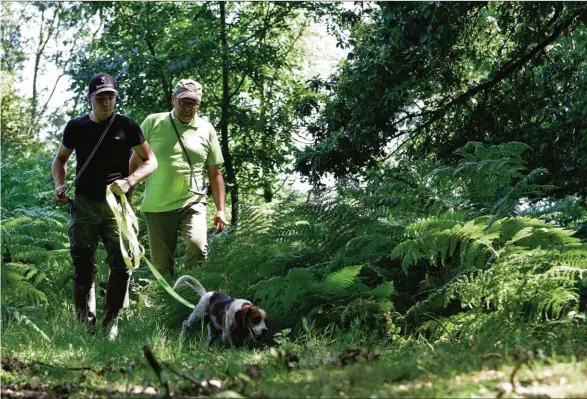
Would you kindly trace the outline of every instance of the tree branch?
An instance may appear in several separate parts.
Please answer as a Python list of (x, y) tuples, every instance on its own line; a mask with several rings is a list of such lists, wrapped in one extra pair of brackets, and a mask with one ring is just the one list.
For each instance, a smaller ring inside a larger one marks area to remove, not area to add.
[[(160, 78), (162, 86), (164, 96), (168, 103), (168, 105), (171, 109), (171, 92), (168, 87), (170, 87), (164, 74), (162, 73), (161, 72)], [(156, 57), (156, 53), (155, 48), (151, 40), (147, 37), (145, 37), (145, 40), (148, 48), (150, 52), (153, 57)]]
[[(41, 118), (44, 114), (45, 113), (49, 103), (53, 96), (56, 90), (56, 88), (61, 78), (67, 74), (64, 72), (57, 78), (54, 85), (50, 95), (49, 96), (38, 115), (38, 118)], [(65, 69), (69, 60), (65, 63), (64, 68)]]
[(283, 187), (290, 177), (291, 176), (287, 176), (283, 181), (279, 187), (277, 189), (273, 190), (274, 193), (278, 193)]
[(492, 88), (509, 76), (520, 69), (532, 59), (537, 54), (543, 51), (546, 47), (557, 39), (577, 18), (581, 19), (587, 15), (587, 8), (582, 8), (566, 20), (558, 24), (551, 35), (550, 35), (526, 54), (516, 60), (508, 60), (494, 75), (491, 79), (470, 89), (447, 102), (443, 101), (439, 102), (447, 104), (434, 110), (416, 114), (411, 114), (393, 123), (391, 127), (404, 120), (423, 116), (427, 113), (433, 115), (423, 124), (413, 131), (409, 140), (413, 139), (417, 134), (446, 115), (447, 112), (455, 105), (464, 103), (480, 92), (488, 90)]
[(238, 93), (244, 82), (247, 76), (247, 73), (243, 73), (242, 79), (241, 80), (238, 85), (235, 89), (229, 96), (230, 100), (231, 99)]
[(547, 46), (558, 38), (564, 30), (570, 26), (574, 20), (583, 14), (587, 13), (587, 9), (582, 9), (567, 20), (559, 24), (555, 29), (553, 33), (542, 42), (534, 47), (531, 51), (514, 62), (509, 62), (502, 66), (498, 72), (494, 75), (492, 79), (480, 85), (474, 87), (457, 97), (453, 99), (443, 108), (435, 111), (438, 116), (443, 116), (452, 106), (466, 101), (480, 92), (494, 87), (504, 79), (521, 68), (537, 54), (543, 50)]

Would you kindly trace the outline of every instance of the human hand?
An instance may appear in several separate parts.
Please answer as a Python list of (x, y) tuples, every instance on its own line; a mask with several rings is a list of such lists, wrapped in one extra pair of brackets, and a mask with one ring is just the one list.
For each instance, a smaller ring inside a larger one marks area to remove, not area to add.
[(128, 180), (129, 179), (123, 178), (125, 179), (121, 179), (117, 180), (111, 184), (111, 191), (115, 194), (119, 195), (123, 195), (127, 193), (131, 188), (131, 186)]
[(55, 201), (59, 204), (63, 204), (61, 205), (67, 204), (71, 201), (70, 200), (69, 196), (65, 193), (65, 185), (59, 185), (55, 188), (54, 197)]
[(214, 227), (216, 228), (215, 233), (217, 234), (221, 232), (226, 228), (227, 222), (225, 218), (225, 216), (224, 211), (217, 211), (217, 212), (214, 218)]

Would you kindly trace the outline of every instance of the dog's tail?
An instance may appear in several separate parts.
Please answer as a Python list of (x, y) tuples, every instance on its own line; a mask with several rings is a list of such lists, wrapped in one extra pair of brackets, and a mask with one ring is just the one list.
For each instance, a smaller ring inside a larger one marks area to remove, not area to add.
[(173, 287), (173, 289), (175, 289), (184, 282), (194, 289), (200, 297), (203, 297), (207, 292), (204, 287), (203, 287), (199, 281), (192, 277), (187, 275), (184, 275), (179, 278), (176, 282)]

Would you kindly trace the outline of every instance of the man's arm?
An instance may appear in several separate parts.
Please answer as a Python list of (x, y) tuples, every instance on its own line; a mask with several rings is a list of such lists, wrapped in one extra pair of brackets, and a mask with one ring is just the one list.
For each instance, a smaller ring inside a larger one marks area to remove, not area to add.
[(217, 210), (214, 220), (214, 227), (218, 226), (215, 233), (219, 233), (225, 229), (227, 222), (225, 216), (225, 186), (220, 167), (219, 165), (208, 165), (208, 175), (210, 183), (212, 197), (216, 206)]
[(120, 195), (125, 194), (133, 187), (144, 180), (156, 170), (158, 166), (157, 160), (147, 140), (141, 144), (133, 147), (133, 153), (129, 162), (129, 169), (130, 175), (125, 179), (116, 180), (112, 185), (111, 189), (116, 194)]
[(65, 182), (67, 171), (67, 164), (68, 160), (73, 152), (73, 150), (68, 148), (61, 144), (56, 155), (54, 160), (52, 164), (52, 176), (55, 183), (55, 188), (54, 197), (56, 201), (61, 204), (67, 204), (69, 201), (69, 197), (65, 195)]
[(129, 174), (131, 174), (132, 175), (143, 162), (143, 159), (138, 155), (136, 151), (133, 151), (129, 163)]

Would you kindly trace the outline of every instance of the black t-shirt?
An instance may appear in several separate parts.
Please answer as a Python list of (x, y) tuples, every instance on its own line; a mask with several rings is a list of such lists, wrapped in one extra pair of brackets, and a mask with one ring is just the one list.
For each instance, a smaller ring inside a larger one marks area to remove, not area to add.
[[(145, 140), (139, 125), (132, 119), (123, 115), (117, 114), (105, 137), (76, 184), (76, 193), (97, 200), (104, 200), (106, 186), (116, 180), (129, 176), (129, 163), (132, 147), (142, 144)], [(66, 147), (75, 151), (77, 159), (76, 175), (80, 170), (93, 150), (109, 122), (110, 118), (100, 123), (93, 122), (87, 114), (69, 121), (64, 131), (62, 144)]]

